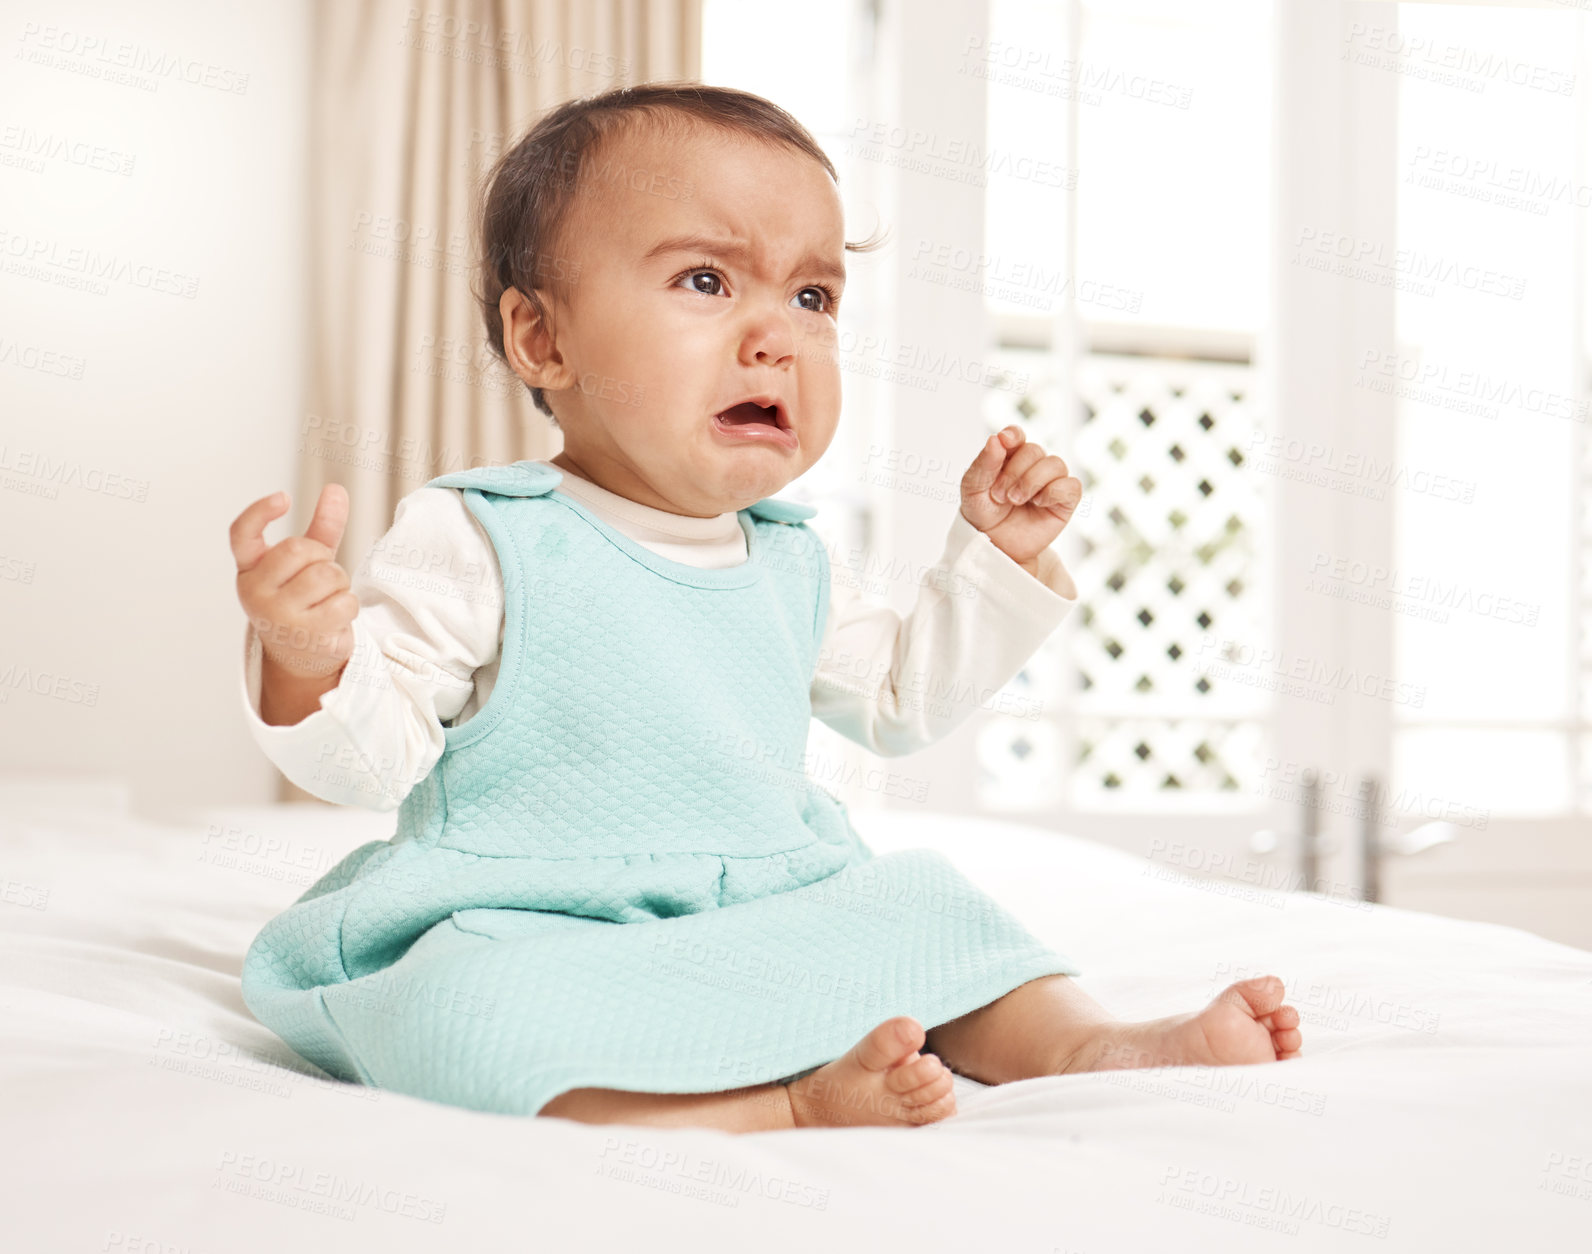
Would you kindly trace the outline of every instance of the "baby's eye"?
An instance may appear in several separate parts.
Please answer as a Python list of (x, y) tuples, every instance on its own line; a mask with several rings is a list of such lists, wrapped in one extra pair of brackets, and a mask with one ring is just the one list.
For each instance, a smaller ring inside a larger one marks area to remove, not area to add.
[(814, 286), (802, 289), (797, 296), (798, 300), (809, 294), (817, 294), (818, 304), (803, 306), (812, 312), (826, 312), (834, 305), (834, 296), (827, 288)]
[[(707, 268), (698, 268), (687, 272), (681, 276), (681, 280), (689, 282), (692, 290), (705, 295), (715, 296), (721, 294), (722, 286), (722, 277), (717, 271)], [(696, 285), (697, 276), (708, 275), (715, 286), (711, 291)]]

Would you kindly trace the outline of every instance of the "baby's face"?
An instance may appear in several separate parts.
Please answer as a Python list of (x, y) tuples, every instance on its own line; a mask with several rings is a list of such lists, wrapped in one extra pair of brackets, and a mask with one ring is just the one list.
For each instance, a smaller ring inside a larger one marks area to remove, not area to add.
[[(576, 202), (562, 248), (564, 262), (578, 267), (568, 305), (553, 306), (553, 339), (565, 373), (548, 396), (564, 432), (564, 452), (557, 459), (617, 494), (669, 512), (705, 517), (741, 508), (778, 491), (817, 462), (834, 437), (841, 403), (836, 307), (822, 287), (839, 293), (844, 281), (844, 212), (837, 187), (817, 161), (794, 151), (711, 129), (667, 140), (645, 127), (600, 156)], [(791, 427), (784, 440), (726, 433), (716, 415), (754, 395), (779, 399)]]

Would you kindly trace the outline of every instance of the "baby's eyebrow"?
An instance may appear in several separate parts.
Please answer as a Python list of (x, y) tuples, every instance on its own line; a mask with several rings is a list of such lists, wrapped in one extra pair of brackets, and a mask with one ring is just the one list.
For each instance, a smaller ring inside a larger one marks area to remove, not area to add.
[[(745, 261), (750, 259), (753, 250), (747, 241), (733, 237), (717, 237), (694, 233), (664, 239), (656, 244), (644, 254), (643, 261), (649, 261), (660, 256), (678, 252), (703, 252), (716, 253)], [(821, 254), (811, 252), (797, 263), (796, 269), (798, 273), (816, 274), (845, 282), (847, 276), (844, 266)]]

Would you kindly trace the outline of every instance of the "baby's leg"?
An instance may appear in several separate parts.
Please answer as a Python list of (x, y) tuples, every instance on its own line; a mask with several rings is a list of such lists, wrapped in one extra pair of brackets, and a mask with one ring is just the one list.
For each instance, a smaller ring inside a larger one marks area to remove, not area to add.
[(927, 1046), (954, 1072), (988, 1085), (1067, 1072), (1069, 1062), (1102, 1032), (1121, 1024), (1067, 976), (1055, 975), (1028, 981), (988, 1004), (927, 1031)]
[(991, 1003), (928, 1031), (928, 1045), (953, 1071), (987, 1084), (1081, 1071), (1175, 1065), (1232, 1065), (1297, 1057), (1301, 1043), (1298, 1011), (1282, 1003), (1284, 985), (1272, 975), (1231, 984), (1202, 1011), (1140, 1023), (1125, 1023), (1114, 1018), (1067, 976), (1053, 975), (1027, 982)]
[(537, 1114), (601, 1124), (614, 1123), (709, 1127), (736, 1133), (765, 1131), (807, 1126), (915, 1126), (937, 1121), (956, 1112), (950, 1071), (935, 1057), (918, 1053), (926, 1038), (920, 1023), (908, 1016), (897, 1016), (876, 1026), (842, 1057), (785, 1086), (774, 1083), (722, 1092), (695, 1094), (659, 1094), (597, 1088), (572, 1089), (546, 1103)]
[(795, 1127), (791, 1105), (785, 1086), (773, 1083), (727, 1091), (696, 1094), (661, 1094), (597, 1088), (576, 1088), (559, 1095), (542, 1107), (538, 1114), (597, 1124), (631, 1124), (706, 1127), (736, 1133), (785, 1129)]

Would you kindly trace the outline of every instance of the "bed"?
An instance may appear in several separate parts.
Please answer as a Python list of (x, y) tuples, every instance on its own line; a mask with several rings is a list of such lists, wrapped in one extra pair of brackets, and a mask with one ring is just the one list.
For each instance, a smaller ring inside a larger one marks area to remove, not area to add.
[(1192, 1011), (1233, 980), (1270, 970), (1283, 977), (1307, 1035), (1301, 1058), (1260, 1066), (1096, 1073), (985, 1087), (958, 1076), (959, 1114), (925, 1129), (804, 1130), (747, 1136), (483, 1114), (327, 1080), (250, 1017), (238, 993), (240, 960), (256, 929), (352, 847), (392, 834), (393, 815), (301, 804), (209, 810), (161, 823), (133, 814), (115, 783), (0, 783), (0, 1090), (5, 1094), (4, 1250), (177, 1254), (544, 1249), (987, 1250), (1088, 1252), (1383, 1249), (1422, 1251), (1581, 1248), (1592, 1225), (1592, 954), (1516, 929), (1184, 876), (1113, 850), (1015, 822), (959, 815), (858, 811), (856, 826), (879, 854), (919, 844), (939, 849), (1084, 968), (1083, 986), (1121, 1018)]

